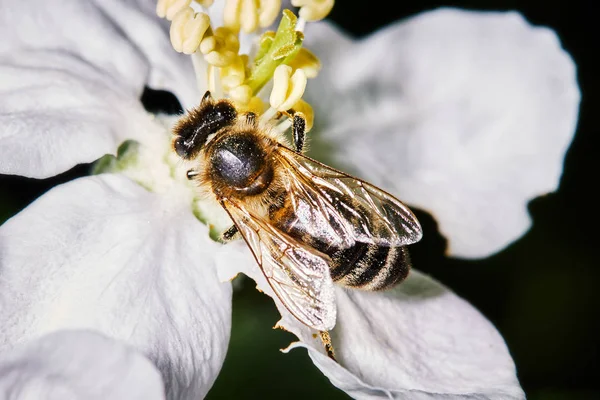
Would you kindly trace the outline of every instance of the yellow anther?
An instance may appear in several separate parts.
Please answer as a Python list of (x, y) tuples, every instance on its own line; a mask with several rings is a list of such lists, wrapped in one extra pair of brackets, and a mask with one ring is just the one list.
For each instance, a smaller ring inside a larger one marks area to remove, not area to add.
[(258, 5), (258, 0), (242, 0), (240, 9), (239, 18), (241, 28), (243, 32), (248, 33), (254, 32), (258, 27), (259, 20), (258, 13), (259, 3)]
[(188, 7), (176, 13), (173, 19), (170, 30), (170, 36), (172, 45), (176, 51), (188, 54), (194, 53), (198, 48), (206, 32), (210, 27), (210, 20), (207, 14), (203, 13), (195, 13), (192, 8)]
[(225, 27), (218, 27), (215, 31), (215, 35), (223, 40), (224, 46), (229, 50), (237, 53), (239, 51), (240, 45), (237, 34), (233, 32)]
[(280, 111), (285, 111), (292, 108), (301, 98), (306, 87), (307, 79), (303, 69), (298, 69), (292, 74), (292, 67), (285, 65), (279, 65), (275, 70), (273, 77), (273, 87), (270, 98), (270, 106)]
[(217, 67), (223, 67), (227, 66), (231, 64), (235, 58), (237, 54), (230, 51), (226, 50), (221, 52), (217, 51), (213, 51), (205, 55), (205, 60), (210, 64)]
[(209, 8), (214, 2), (214, 0), (194, 0), (195, 2), (199, 4), (203, 7), (205, 8)]
[(252, 89), (247, 85), (241, 85), (229, 91), (229, 95), (235, 102), (241, 105), (245, 105), (249, 104), (249, 103), (252, 98)]
[(281, 6), (281, 0), (226, 0), (224, 11), (224, 25), (228, 28), (237, 33), (240, 29), (246, 33), (251, 33), (255, 31), (260, 27), (266, 27), (272, 24), (279, 13)]
[(334, 0), (291, 0), (292, 5), (296, 7), (300, 7), (299, 17), (307, 21), (317, 21), (322, 19), (326, 17), (330, 12), (334, 4)]
[(236, 54), (232, 63), (225, 67), (221, 71), (221, 81), (225, 89), (230, 90), (236, 87), (241, 85), (244, 81), (246, 76), (246, 68), (243, 57)]
[(213, 34), (208, 33), (202, 41), (200, 45), (200, 51), (205, 54), (205, 58), (208, 63), (219, 67), (223, 67), (227, 66), (233, 62), (239, 50), (239, 42), (236, 35), (229, 29), (224, 27), (218, 27)]
[(305, 101), (301, 99), (292, 107), (295, 112), (302, 113), (306, 121), (306, 130), (307, 132), (311, 130), (313, 126), (314, 122), (314, 113), (313, 109), (310, 104)]
[(301, 48), (299, 52), (289, 64), (294, 70), (300, 68), (304, 71), (307, 78), (313, 78), (317, 76), (321, 66), (320, 60), (311, 52), (305, 48)]
[(270, 26), (274, 22), (276, 18), (279, 14), (281, 7), (281, 0), (260, 0), (259, 21), (260, 27), (264, 28)]
[(239, 18), (239, 14), (242, 0), (225, 0), (225, 5), (223, 13), (223, 18), (224, 26), (228, 28), (234, 32), (239, 32), (240, 27)]
[(162, 18), (165, 18), (171, 21), (178, 12), (184, 9), (189, 7), (191, 0), (158, 0), (156, 11), (157, 15)]

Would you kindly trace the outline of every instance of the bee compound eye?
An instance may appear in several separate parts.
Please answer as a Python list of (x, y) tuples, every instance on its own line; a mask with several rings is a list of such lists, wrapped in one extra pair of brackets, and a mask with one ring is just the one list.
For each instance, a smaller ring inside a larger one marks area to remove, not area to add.
[(191, 152), (191, 150), (189, 146), (185, 144), (185, 139), (182, 137), (177, 137), (173, 143), (173, 146), (177, 155), (181, 157), (182, 158), (186, 159), (190, 158)]

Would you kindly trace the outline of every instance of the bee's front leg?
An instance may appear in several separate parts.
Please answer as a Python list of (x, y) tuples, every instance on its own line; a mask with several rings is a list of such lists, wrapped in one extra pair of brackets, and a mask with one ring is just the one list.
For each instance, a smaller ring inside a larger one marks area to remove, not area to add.
[(224, 242), (228, 242), (234, 239), (235, 237), (239, 232), (236, 226), (234, 225), (233, 225), (221, 234), (221, 240)]
[(303, 153), (304, 149), (306, 134), (306, 120), (304, 116), (301, 112), (297, 112), (293, 114), (293, 120), (292, 127), (293, 137), (295, 148), (297, 153)]

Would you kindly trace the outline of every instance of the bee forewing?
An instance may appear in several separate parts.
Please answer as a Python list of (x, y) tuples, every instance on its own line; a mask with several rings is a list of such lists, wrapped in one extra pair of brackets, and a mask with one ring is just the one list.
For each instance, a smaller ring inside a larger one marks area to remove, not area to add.
[(250, 248), (256, 260), (270, 285), (278, 297), (292, 314), (303, 323), (317, 330), (326, 331), (333, 329), (336, 319), (336, 307), (334, 286), (330, 275), (327, 256), (316, 251), (277, 229), (263, 219), (252, 214), (242, 206), (232, 200), (223, 200), (223, 205), (231, 217)]
[(318, 210), (321, 220), (329, 223), (330, 228), (336, 231), (336, 240), (340, 243), (350, 243), (359, 242), (376, 244), (382, 246), (403, 246), (418, 242), (422, 237), (422, 229), (415, 216), (407, 206), (388, 193), (364, 181), (329, 167), (317, 161), (294, 152), (283, 146), (279, 146), (280, 154), (289, 168), (285, 168), (289, 177), (289, 192), (295, 196), (295, 207), (306, 208), (307, 203), (312, 210)]

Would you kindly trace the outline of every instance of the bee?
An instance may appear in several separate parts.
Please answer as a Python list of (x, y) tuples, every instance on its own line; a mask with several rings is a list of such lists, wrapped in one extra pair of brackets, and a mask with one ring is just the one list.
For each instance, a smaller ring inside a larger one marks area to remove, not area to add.
[(234, 225), (221, 235), (225, 242), (240, 234), (251, 250), (268, 283), (287, 309), (302, 323), (320, 332), (328, 354), (334, 359), (333, 350), (328, 333), (334, 327), (336, 320), (335, 283), (346, 287), (367, 290), (382, 290), (392, 287), (406, 278), (412, 265), (406, 246), (421, 240), (422, 228), (410, 209), (393, 196), (366, 182), (325, 165), (304, 155), (306, 130), (306, 120), (301, 113), (290, 110), (282, 115), (292, 119), (293, 150), (279, 130), (270, 121), (260, 121), (253, 112), (242, 113), (227, 99), (215, 101), (207, 91), (199, 106), (188, 112), (174, 127), (173, 148), (181, 158), (194, 162), (195, 167), (187, 172), (188, 179), (194, 180), (204, 192), (214, 197), (230, 216)]

